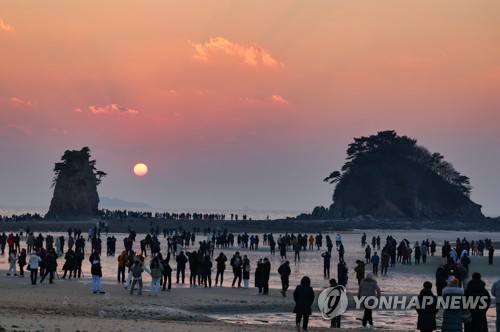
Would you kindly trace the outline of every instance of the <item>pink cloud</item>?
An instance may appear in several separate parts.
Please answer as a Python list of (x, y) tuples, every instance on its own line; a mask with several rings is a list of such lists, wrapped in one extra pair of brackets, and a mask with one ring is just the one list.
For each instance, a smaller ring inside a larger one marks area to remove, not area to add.
[(282, 63), (278, 61), (271, 55), (269, 51), (257, 45), (247, 47), (220, 37), (215, 37), (204, 43), (192, 43), (196, 53), (192, 57), (201, 61), (209, 61), (211, 57), (217, 54), (222, 54), (234, 57), (240, 59), (247, 65), (256, 66), (260, 65), (268, 67), (283, 67)]
[[(112, 103), (114, 104), (103, 105), (105, 106), (98, 105), (94, 105), (89, 107), (89, 112), (93, 114), (134, 114), (134, 115), (139, 113), (138, 111), (127, 107), (116, 104)], [(74, 110), (76, 111), (74, 112), (82, 112), (82, 110), (78, 108)]]
[(274, 102), (281, 104), (289, 104), (289, 101), (280, 95), (278, 95), (274, 94), (276, 95), (271, 95), (270, 99)]
[(55, 135), (66, 135), (68, 134), (68, 130), (63, 128), (51, 127), (50, 130), (51, 133)]
[(14, 27), (3, 21), (3, 19), (0, 19), (0, 31), (10, 32), (14, 30)]
[(17, 97), (12, 97), (10, 98), (9, 99), (9, 103), (14, 106), (19, 107), (31, 107), (33, 104), (31, 102), (27, 101), (25, 101)]

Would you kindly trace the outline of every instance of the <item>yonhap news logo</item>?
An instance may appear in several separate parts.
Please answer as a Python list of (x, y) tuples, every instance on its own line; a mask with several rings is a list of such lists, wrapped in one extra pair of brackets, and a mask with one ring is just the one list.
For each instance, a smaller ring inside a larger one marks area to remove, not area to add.
[[(353, 303), (352, 310), (374, 309), (381, 310), (407, 310), (424, 309), (429, 308), (443, 310), (488, 309), (491, 299), (487, 296), (468, 296), (460, 295), (438, 296), (420, 296), (414, 295), (410, 296), (402, 295), (383, 295), (379, 297), (375, 296), (352, 296)], [(318, 298), (318, 305), (324, 319), (331, 319), (344, 313), (347, 309), (349, 300), (344, 286), (338, 285), (338, 286), (326, 288), (320, 294)]]
[(336, 286), (327, 288), (322, 291), (319, 296), (318, 301), (318, 305), (324, 319), (331, 319), (342, 314), (346, 311), (348, 304), (348, 300), (346, 292), (345, 287), (341, 285)]

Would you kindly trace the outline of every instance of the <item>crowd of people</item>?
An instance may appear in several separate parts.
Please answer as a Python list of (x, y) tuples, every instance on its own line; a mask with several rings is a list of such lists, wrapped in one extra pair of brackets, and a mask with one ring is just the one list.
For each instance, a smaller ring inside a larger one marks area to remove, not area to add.
[[(137, 233), (131, 230), (123, 240), (124, 250), (116, 257), (117, 267), (117, 279), (133, 296), (137, 288), (137, 295), (143, 295), (143, 273), (150, 274), (149, 296), (158, 296), (160, 290), (169, 292), (172, 288), (172, 275), (175, 269), (175, 284), (189, 283), (189, 287), (201, 287), (208, 288), (224, 286), (224, 274), (228, 266), (232, 273), (229, 284), (233, 287), (248, 289), (252, 278), (258, 295), (265, 296), (269, 294), (269, 285), (272, 271), (276, 270), (281, 282), (281, 295), (286, 298), (291, 273), (290, 262), (286, 256), (289, 251), (293, 251), (295, 264), (300, 264), (300, 251), (313, 250), (322, 258), (324, 278), (329, 280), (330, 285), (347, 286), (349, 274), (341, 234), (335, 234), (335, 245), (329, 235), (295, 234), (276, 235), (268, 233), (262, 235), (242, 233), (234, 235), (226, 229), (220, 230), (193, 228), (192, 232), (181, 229), (164, 229), (163, 234), (167, 247), (162, 251), (159, 230), (152, 228), (153, 232), (142, 239), (137, 239)], [(17, 276), (17, 267), (19, 267), (19, 276), (24, 276), (25, 269), (30, 271), (31, 284), (41, 283), (48, 277), (50, 283), (54, 283), (56, 278), (66, 279), (83, 277), (82, 264), (88, 254), (93, 293), (104, 294), (101, 281), (102, 275), (102, 262), (101, 257), (103, 248), (102, 233), (106, 236), (106, 256), (115, 256), (117, 239), (112, 235), (108, 237), (108, 224), (101, 221), (87, 231), (87, 240), (79, 229), (68, 229), (68, 236), (35, 235), (30, 229), (21, 229), (18, 233), (0, 234), (0, 244), (2, 255), (7, 251), (9, 267), (7, 274)], [(397, 265), (427, 264), (427, 256), (435, 256), (437, 244), (426, 239), (412, 244), (405, 239), (399, 242), (391, 236), (387, 236), (384, 243), (379, 236), (373, 238), (369, 246), (364, 233), (361, 242), (366, 257), (357, 259), (354, 271), (358, 285), (358, 296), (380, 296), (380, 289), (375, 279), (379, 272), (377, 265), (381, 265), (380, 273), (384, 275)], [(471, 261), (469, 256), (482, 256), (486, 250), (492, 263), (494, 249), (490, 239), (471, 241), (465, 238), (456, 240), (453, 247), (447, 240), (442, 246), (441, 255), (447, 262), (437, 268), (435, 282), (436, 296), (489, 294), (479, 273), (469, 273)], [(311, 309), (311, 279), (305, 276), (293, 294), (296, 305), (294, 311), (297, 315), (296, 323), (306, 330)], [(281, 263), (273, 267), (268, 257), (259, 258), (253, 266), (245, 251), (259, 250), (259, 245), (269, 247), (269, 255), (275, 255), (275, 247), (279, 248)], [(427, 318), (435, 314), (434, 310), (418, 311), (418, 328), (423, 331), (435, 329), (433, 320)], [(373, 328), (373, 312), (365, 307), (361, 328)], [(334, 248), (338, 256), (337, 278), (330, 278), (330, 268)], [(443, 328), (457, 322), (456, 313), (444, 311)], [(484, 325), (485, 314), (472, 311), (471, 321)], [(214, 260), (214, 252), (218, 249), (235, 249), (230, 260), (222, 250)], [(433, 294), (431, 282), (426, 282), (420, 295)], [(491, 290), (496, 299), (500, 300), (500, 286), (498, 281)], [(340, 316), (332, 322), (332, 327), (340, 327)], [(324, 237), (327, 249), (321, 252)], [(372, 272), (367, 273), (367, 265), (372, 265)], [(62, 277), (56, 272), (61, 264)], [(137, 241), (141, 252), (134, 250)], [(470, 321), (464, 325), (470, 331)], [(212, 281), (213, 269), (216, 275)], [(86, 250), (87, 242), (91, 248)]]

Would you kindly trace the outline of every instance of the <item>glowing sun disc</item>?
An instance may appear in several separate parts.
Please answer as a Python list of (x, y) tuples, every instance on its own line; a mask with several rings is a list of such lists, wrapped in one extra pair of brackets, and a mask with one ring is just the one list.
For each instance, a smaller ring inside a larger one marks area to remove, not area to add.
[(142, 176), (146, 175), (148, 171), (148, 167), (143, 163), (139, 163), (134, 166), (134, 173), (138, 176)]

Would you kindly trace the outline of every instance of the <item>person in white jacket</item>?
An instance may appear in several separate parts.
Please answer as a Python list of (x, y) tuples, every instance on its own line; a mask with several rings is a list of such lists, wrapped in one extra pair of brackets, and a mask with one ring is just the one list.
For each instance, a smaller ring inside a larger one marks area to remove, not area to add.
[(37, 282), (38, 270), (41, 259), (36, 252), (37, 251), (33, 251), (31, 256), (30, 256), (28, 269), (32, 272), (30, 276), (32, 285), (36, 285)]
[(492, 286), (491, 291), (491, 295), (495, 297), (496, 307), (496, 332), (500, 332), (500, 278), (496, 280)]

